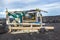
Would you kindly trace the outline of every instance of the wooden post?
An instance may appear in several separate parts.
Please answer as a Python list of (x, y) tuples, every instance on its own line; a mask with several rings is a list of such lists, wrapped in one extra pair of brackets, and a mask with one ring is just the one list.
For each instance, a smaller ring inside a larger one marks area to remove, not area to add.
[(11, 32), (11, 28), (8, 24), (9, 20), (8, 11), (6, 7), (6, 24), (7, 24), (9, 29), (8, 33)]
[(8, 11), (6, 7), (6, 22), (7, 24), (8, 16)]
[(42, 16), (40, 12), (43, 11), (39, 9), (35, 9), (40, 13), (40, 23), (42, 28)]
[(10, 33), (12, 29), (11, 28), (13, 27), (9, 26), (9, 30), (8, 33)]
[[(40, 18), (41, 28), (42, 26), (42, 14), (40, 13)], [(38, 12), (42, 12), (40, 11)]]
[(6, 21), (7, 25), (9, 21), (8, 11), (6, 7)]

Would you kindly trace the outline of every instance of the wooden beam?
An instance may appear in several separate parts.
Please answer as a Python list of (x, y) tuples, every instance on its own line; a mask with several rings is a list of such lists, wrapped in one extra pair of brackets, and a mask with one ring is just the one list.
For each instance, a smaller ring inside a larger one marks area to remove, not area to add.
[[(12, 25), (16, 24), (21, 25), (19, 24), (26, 25), (41, 25), (40, 23), (8, 23), (8, 25)], [(46, 24), (44, 23), (42, 23), (42, 25), (44, 25)]]
[[(23, 30), (37, 30), (42, 28), (40, 27), (11, 27), (11, 29), (15, 29), (18, 30), (16, 29)], [(46, 26), (48, 27), (44, 27), (44, 28), (49, 30), (50, 29), (54, 29), (54, 27)]]

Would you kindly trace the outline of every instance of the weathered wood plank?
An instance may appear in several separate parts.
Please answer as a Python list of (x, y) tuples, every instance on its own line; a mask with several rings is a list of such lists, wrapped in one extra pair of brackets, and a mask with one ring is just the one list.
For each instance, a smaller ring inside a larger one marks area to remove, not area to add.
[[(21, 24), (22, 25), (41, 25), (40, 23), (8, 23), (8, 25), (20, 24), (19, 25)], [(42, 25), (44, 25), (46, 24), (44, 23), (42, 23)]]
[[(37, 30), (42, 28), (40, 27), (11, 27), (11, 29), (13, 29), (18, 30), (16, 29), (23, 30)], [(50, 29), (54, 29), (54, 27), (42, 27), (49, 30)]]

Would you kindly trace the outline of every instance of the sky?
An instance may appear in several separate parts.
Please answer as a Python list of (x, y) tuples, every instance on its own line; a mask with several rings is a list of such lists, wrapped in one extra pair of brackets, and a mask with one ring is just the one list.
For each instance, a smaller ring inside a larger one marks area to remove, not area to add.
[(42, 12), (42, 15), (45, 16), (51, 16), (60, 15), (60, 0), (0, 0), (0, 18), (6, 17), (6, 15), (5, 11), (7, 7), (8, 11), (15, 10), (23, 10), (34, 9), (38, 8), (42, 10), (48, 11), (48, 13), (46, 13)]

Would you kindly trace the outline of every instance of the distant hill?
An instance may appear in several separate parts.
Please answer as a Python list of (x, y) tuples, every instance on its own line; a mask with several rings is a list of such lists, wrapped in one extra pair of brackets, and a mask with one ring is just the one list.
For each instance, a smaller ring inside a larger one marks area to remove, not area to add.
[(3, 22), (1, 23), (6, 23), (6, 19), (4, 18), (0, 18), (0, 23)]
[(46, 22), (51, 23), (60, 23), (60, 15), (56, 16), (44, 16), (43, 18), (43, 22), (48, 23)]
[[(43, 22), (46, 23), (60, 23), (60, 15), (56, 16), (43, 16)], [(0, 21), (3, 21), (5, 24), (6, 19), (4, 18), (0, 18)], [(11, 20), (13, 20), (12, 18)]]

